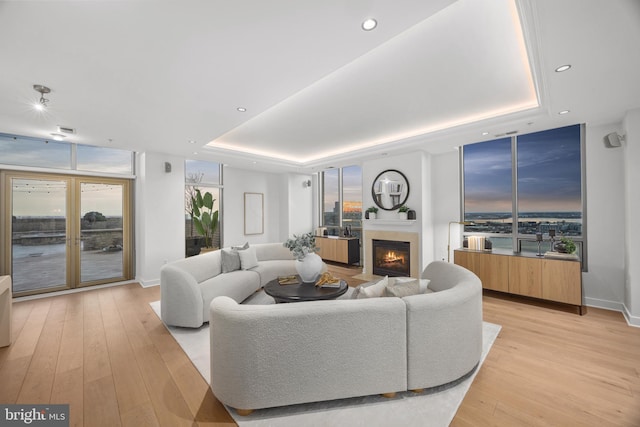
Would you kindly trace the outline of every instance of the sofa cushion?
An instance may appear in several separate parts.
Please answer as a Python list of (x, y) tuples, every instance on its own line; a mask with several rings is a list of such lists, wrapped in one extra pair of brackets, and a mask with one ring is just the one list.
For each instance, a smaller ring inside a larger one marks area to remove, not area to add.
[[(420, 293), (429, 293), (433, 291), (429, 289), (430, 280), (429, 279), (421, 278), (420, 280), (419, 278)], [(389, 278), (389, 280), (390, 284), (395, 283), (411, 282), (415, 280), (417, 280), (411, 277), (406, 277), (402, 276), (404, 277), (399, 277)]]
[(354, 299), (359, 299), (380, 297), (383, 296), (384, 289), (387, 285), (389, 280), (388, 276), (386, 276), (377, 282), (371, 282), (360, 285), (354, 289), (351, 298)]
[(243, 250), (237, 251), (240, 258), (240, 265), (243, 270), (248, 270), (253, 268), (258, 265), (258, 260), (257, 260), (255, 248), (251, 247)]
[(226, 273), (238, 270), (240, 270), (241, 266), (240, 259), (238, 252), (235, 248), (228, 249), (221, 249), (221, 255), (222, 273)]
[(259, 274), (260, 278), (260, 286), (263, 286), (270, 281), (275, 279), (279, 276), (296, 275), (297, 273), (294, 260), (270, 260), (266, 261), (259, 261), (257, 266), (249, 270)]
[(403, 297), (411, 295), (416, 295), (420, 293), (420, 285), (418, 279), (413, 279), (415, 280), (392, 283), (387, 284), (384, 290), (383, 295), (386, 297)]
[(251, 271), (246, 271), (239, 270), (217, 276), (200, 283), (200, 289), (202, 294), (203, 304), (203, 309), (206, 315), (203, 319), (208, 319), (209, 306), (212, 300), (218, 296), (226, 296), (240, 303), (260, 288), (260, 284), (259, 275)]

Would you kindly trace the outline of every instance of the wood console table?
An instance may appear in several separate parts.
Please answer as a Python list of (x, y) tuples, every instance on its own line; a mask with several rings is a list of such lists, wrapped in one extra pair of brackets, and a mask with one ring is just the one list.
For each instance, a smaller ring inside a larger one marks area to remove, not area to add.
[(355, 237), (338, 237), (334, 238), (322, 236), (316, 236), (316, 245), (319, 249), (318, 254), (323, 260), (333, 261), (348, 264), (360, 263), (360, 246), (359, 239)]
[(581, 315), (587, 312), (583, 306), (581, 264), (578, 260), (555, 259), (538, 257), (534, 254), (478, 251), (457, 248), (454, 252), (454, 263), (473, 271), (482, 281), (483, 288), (506, 293), (514, 294), (573, 305), (577, 306)]

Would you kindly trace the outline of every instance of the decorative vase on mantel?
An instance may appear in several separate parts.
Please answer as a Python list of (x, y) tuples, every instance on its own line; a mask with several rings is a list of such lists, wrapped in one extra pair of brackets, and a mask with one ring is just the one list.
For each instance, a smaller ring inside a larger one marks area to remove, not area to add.
[(398, 218), (401, 220), (407, 220), (408, 216), (408, 214), (405, 210), (404, 212), (398, 212)]
[(299, 275), (303, 282), (308, 283), (315, 282), (317, 278), (320, 274), (324, 265), (320, 256), (314, 253), (308, 253), (305, 257), (300, 260), (296, 260), (295, 265), (297, 271)]

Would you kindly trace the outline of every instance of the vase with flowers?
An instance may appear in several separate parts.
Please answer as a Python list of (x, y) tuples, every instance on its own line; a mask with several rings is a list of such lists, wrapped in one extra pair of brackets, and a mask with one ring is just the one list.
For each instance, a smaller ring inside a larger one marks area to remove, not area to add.
[(306, 234), (298, 235), (294, 234), (293, 238), (288, 239), (283, 245), (291, 251), (296, 261), (296, 269), (302, 281), (306, 283), (314, 282), (321, 273), (323, 266), (322, 259), (316, 254), (317, 248), (315, 244), (315, 235), (311, 232)]

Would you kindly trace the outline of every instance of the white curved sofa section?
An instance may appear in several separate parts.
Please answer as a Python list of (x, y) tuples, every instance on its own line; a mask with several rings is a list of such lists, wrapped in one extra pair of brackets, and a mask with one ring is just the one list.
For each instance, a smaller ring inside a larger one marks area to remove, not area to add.
[(218, 297), (210, 304), (211, 389), (218, 399), (242, 413), (246, 410), (409, 390), (418, 390), (451, 382), (472, 371), (479, 362), (482, 350), (482, 288), (480, 280), (471, 272), (456, 265), (435, 261), (424, 270), (423, 277), (431, 280), (429, 286), (433, 292), (401, 298), (387, 297), (366, 299), (322, 301), (271, 305), (241, 305), (229, 297)]
[(168, 325), (197, 328), (207, 321), (210, 302), (217, 296), (227, 296), (238, 302), (241, 302), (270, 281), (281, 275), (289, 275), (296, 274), (295, 261), (291, 252), (281, 243), (251, 244), (255, 248), (258, 266), (248, 270), (238, 270), (222, 274), (221, 251), (217, 250), (172, 262), (162, 267), (160, 276), (161, 298), (161, 318)]

